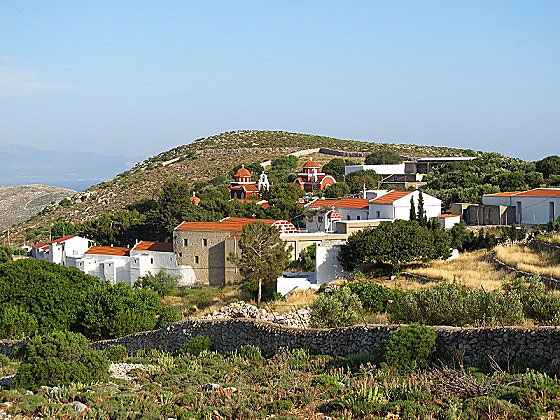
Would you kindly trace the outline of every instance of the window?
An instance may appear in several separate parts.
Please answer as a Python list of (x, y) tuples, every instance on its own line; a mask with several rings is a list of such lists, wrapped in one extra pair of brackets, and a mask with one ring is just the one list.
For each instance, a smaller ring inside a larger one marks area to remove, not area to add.
[(206, 238), (204, 238), (202, 239), (203, 245), (203, 246), (207, 246), (208, 244), (208, 242)]
[(154, 260), (152, 257), (151, 259), (151, 264), (155, 263), (154, 262)]
[(197, 264), (199, 263), (199, 256), (194, 256), (194, 263)]
[(361, 216), (359, 215), (357, 215), (356, 220), (360, 220), (361, 218)]
[(376, 211), (376, 218), (380, 218), (380, 211)]
[(183, 246), (186, 246), (184, 247), (188, 246), (188, 239), (184, 238), (186, 239), (183, 239)]
[(349, 215), (345, 216), (347, 217), (347, 220), (351, 220), (351, 216)]

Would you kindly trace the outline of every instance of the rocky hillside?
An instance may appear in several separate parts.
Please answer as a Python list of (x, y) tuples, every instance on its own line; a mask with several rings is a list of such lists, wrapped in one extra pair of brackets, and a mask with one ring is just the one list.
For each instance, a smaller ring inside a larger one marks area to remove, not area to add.
[(68, 189), (37, 184), (27, 184), (29, 185), (5, 186), (0, 186), (0, 229), (4, 230), (15, 224), (23, 222), (28, 220), (42, 211), (45, 207), (54, 203), (58, 203), (65, 198), (71, 198), (76, 192)]
[[(131, 169), (113, 178), (74, 195), (67, 205), (54, 204), (47, 207), (40, 215), (18, 225), (11, 232), (11, 238), (15, 244), (25, 240), (26, 232), (49, 226), (57, 221), (78, 222), (94, 218), (104, 213), (116, 211), (137, 200), (155, 197), (160, 193), (162, 186), (166, 181), (180, 179), (192, 183), (228, 173), (231, 168), (237, 164), (263, 161), (300, 150), (326, 148), (343, 151), (369, 153), (384, 149), (391, 150), (408, 157), (463, 155), (471, 155), (475, 152), (470, 150), (431, 146), (424, 146), (400, 144), (388, 144), (337, 139), (319, 136), (275, 131), (264, 131), (249, 130), (243, 131), (228, 132), (197, 140), (190, 144), (174, 148), (138, 163)], [(319, 162), (326, 162), (336, 156), (314, 153)], [(302, 163), (307, 157), (301, 156)]]

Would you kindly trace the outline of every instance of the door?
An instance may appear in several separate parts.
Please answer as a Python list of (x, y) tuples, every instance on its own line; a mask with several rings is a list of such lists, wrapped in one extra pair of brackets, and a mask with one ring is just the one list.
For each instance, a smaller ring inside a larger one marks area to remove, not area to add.
[(516, 222), (519, 224), (523, 223), (522, 222), (522, 206), (520, 201), (518, 201), (517, 204), (517, 213)]
[(549, 202), (549, 220), (550, 222), (554, 222), (556, 217), (555, 216), (555, 203), (553, 202)]

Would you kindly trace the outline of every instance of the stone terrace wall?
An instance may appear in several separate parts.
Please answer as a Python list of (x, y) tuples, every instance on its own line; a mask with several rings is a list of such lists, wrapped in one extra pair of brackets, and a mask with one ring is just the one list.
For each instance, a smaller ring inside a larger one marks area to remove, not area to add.
[[(282, 347), (309, 349), (312, 353), (331, 354), (373, 352), (381, 348), (390, 331), (397, 329), (399, 325), (370, 325), (336, 329), (302, 329), (279, 326), (271, 323), (242, 319), (237, 320), (191, 320), (171, 325), (163, 329), (95, 343), (95, 347), (102, 349), (115, 344), (124, 345), (130, 351), (155, 348), (170, 351), (178, 350), (189, 339), (198, 335), (210, 337), (217, 351), (230, 351), (246, 344), (258, 346), (265, 352), (273, 353)], [(449, 355), (460, 361), (467, 362), (490, 356), (496, 360), (510, 360), (526, 357), (532, 358), (539, 357), (549, 361), (560, 358), (560, 327), (523, 328), (519, 327), (493, 328), (471, 328), (435, 327), (438, 332), (438, 353)]]
[[(112, 345), (124, 345), (130, 353), (142, 349), (157, 349), (169, 351), (177, 350), (187, 341), (195, 336), (202, 335), (209, 337), (218, 351), (227, 351), (234, 350), (245, 344), (249, 344), (260, 347), (264, 352), (272, 353), (283, 347), (309, 349), (312, 353), (335, 354), (373, 352), (381, 348), (390, 331), (400, 326), (372, 325), (335, 329), (302, 329), (279, 326), (274, 324), (244, 319), (235, 320), (189, 320), (171, 325), (159, 330), (135, 334), (116, 339), (97, 342), (93, 344), (95, 348), (104, 349)], [(439, 354), (447, 354), (462, 363), (490, 356), (495, 360), (514, 360), (518, 358), (540, 358), (550, 361), (560, 358), (560, 327), (523, 328), (519, 327), (493, 328), (470, 328), (436, 327), (438, 334), (437, 346)], [(0, 342), (0, 353), (10, 353), (16, 342)]]

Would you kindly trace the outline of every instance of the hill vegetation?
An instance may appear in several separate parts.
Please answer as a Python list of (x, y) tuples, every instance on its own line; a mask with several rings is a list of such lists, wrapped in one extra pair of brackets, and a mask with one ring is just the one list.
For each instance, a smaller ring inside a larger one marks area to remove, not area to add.
[[(12, 228), (10, 238), (15, 243), (20, 244), (24, 241), (32, 242), (49, 238), (51, 225), (60, 221), (76, 224), (117, 212), (138, 201), (159, 198), (166, 182), (175, 181), (183, 181), (191, 188), (196, 187), (197, 183), (213, 180), (223, 183), (229, 183), (227, 171), (243, 163), (249, 165), (254, 162), (261, 162), (280, 157), (299, 150), (324, 147), (343, 151), (368, 153), (386, 151), (409, 157), (457, 155), (477, 155), (472, 150), (456, 149), (444, 147), (378, 143), (336, 139), (322, 136), (274, 131), (247, 130), (243, 131), (228, 132), (196, 140), (192, 143), (163, 152), (137, 164), (131, 169), (75, 195), (69, 200), (64, 200), (49, 206), (38, 215)], [(334, 156), (316, 154), (312, 155), (322, 164), (329, 162)], [(308, 157), (298, 157), (297, 166), (300, 167)], [(6, 232), (1, 237), (6, 241)], [(363, 158), (354, 159), (363, 162)]]

